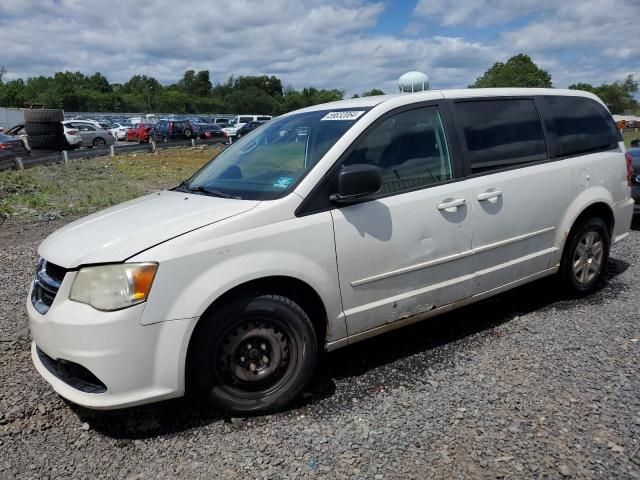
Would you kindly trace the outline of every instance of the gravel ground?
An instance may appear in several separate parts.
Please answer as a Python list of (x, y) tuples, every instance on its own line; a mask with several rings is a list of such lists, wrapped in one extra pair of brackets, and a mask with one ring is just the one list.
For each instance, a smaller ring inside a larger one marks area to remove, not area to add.
[(541, 281), (467, 308), (324, 356), (318, 375), (302, 400), (288, 411), (274, 415), (249, 418), (221, 418), (180, 400), (116, 412), (91, 412), (64, 402), (39, 378), (30, 362), (26, 312), (23, 304), (35, 262), (37, 244), (63, 222), (3, 224), (0, 233), (0, 478), (207, 478), (288, 478), (385, 479), (486, 477), (511, 478), (640, 478), (640, 331), (639, 318), (640, 231), (614, 249), (607, 282), (598, 293), (579, 301), (559, 296), (549, 282)]

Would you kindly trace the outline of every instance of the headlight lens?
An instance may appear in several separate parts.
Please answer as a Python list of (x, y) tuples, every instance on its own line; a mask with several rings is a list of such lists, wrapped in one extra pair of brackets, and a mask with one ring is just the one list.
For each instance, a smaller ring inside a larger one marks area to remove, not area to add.
[(90, 305), (99, 310), (111, 311), (121, 309), (146, 301), (153, 282), (158, 265), (154, 263), (133, 263), (131, 264), (121, 264), (87, 267), (80, 269), (74, 280), (70, 294), (70, 300)]

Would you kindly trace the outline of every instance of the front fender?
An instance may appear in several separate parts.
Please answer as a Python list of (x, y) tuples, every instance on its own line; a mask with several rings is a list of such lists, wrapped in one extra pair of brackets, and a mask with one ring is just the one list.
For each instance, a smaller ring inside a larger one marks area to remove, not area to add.
[(195, 231), (153, 248), (135, 257), (131, 261), (158, 261), (159, 266), (142, 319), (142, 324), (150, 324), (162, 321), (198, 317), (218, 298), (233, 288), (250, 281), (273, 276), (284, 276), (303, 281), (316, 291), (325, 306), (328, 321), (327, 340), (332, 341), (346, 336), (346, 327), (342, 314), (332, 221), (329, 212), (296, 218), (223, 236), (216, 226)]

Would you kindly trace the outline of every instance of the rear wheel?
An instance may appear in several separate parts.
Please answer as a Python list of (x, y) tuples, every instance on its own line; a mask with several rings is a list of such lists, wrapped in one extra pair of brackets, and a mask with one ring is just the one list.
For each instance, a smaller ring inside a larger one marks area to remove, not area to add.
[(93, 141), (93, 146), (97, 148), (103, 148), (107, 146), (107, 142), (102, 138), (100, 137), (96, 137)]
[(604, 273), (609, 254), (610, 244), (610, 235), (606, 224), (601, 218), (593, 217), (585, 220), (573, 228), (567, 241), (563, 255), (560, 272), (565, 287), (574, 294), (583, 295), (593, 291)]
[(252, 298), (240, 299), (223, 306), (208, 317), (194, 341), (190, 358), (191, 377), (197, 390), (214, 408), (231, 413), (243, 414), (273, 411), (285, 407), (300, 393), (311, 377), (317, 360), (317, 342), (315, 332), (309, 317), (297, 304), (285, 297), (273, 295), (263, 295)]
[(184, 130), (183, 134), (186, 139), (192, 139), (190, 138), (194, 135), (193, 134), (192, 130), (187, 128), (187, 129)]

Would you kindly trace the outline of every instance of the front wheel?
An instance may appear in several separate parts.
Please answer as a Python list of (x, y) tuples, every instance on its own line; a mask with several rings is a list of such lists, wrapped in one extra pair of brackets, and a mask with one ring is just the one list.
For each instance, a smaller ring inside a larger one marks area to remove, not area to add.
[(313, 326), (309, 318), (299, 305), (287, 298), (275, 295), (263, 295), (237, 300), (221, 307), (202, 321), (206, 322), (198, 332), (192, 347), (190, 358), (191, 379), (196, 390), (215, 408), (229, 413), (244, 414), (273, 411), (285, 407), (300, 393), (312, 376), (317, 360), (317, 340)]
[(595, 217), (587, 219), (575, 227), (567, 240), (561, 263), (560, 274), (564, 284), (572, 294), (584, 295), (594, 291), (599, 281), (603, 276), (608, 259), (610, 246), (610, 237), (608, 228), (602, 219)]

